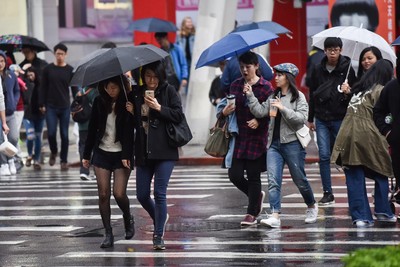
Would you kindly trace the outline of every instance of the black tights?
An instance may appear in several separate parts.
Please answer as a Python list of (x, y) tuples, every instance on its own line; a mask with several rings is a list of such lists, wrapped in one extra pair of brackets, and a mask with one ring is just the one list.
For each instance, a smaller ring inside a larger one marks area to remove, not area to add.
[(104, 228), (107, 229), (111, 229), (111, 209), (110, 205), (111, 189), (111, 174), (114, 173), (113, 191), (113, 195), (119, 207), (125, 216), (128, 216), (130, 213), (130, 205), (128, 197), (126, 192), (127, 190), (127, 185), (131, 170), (126, 168), (122, 168), (114, 170), (113, 172), (99, 167), (94, 168), (96, 176), (98, 190), (99, 204), (99, 208)]

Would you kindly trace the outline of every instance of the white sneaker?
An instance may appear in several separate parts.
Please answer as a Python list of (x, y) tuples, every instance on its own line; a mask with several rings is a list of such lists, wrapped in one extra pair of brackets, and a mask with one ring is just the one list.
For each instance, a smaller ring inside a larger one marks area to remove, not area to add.
[(260, 220), (260, 224), (263, 225), (273, 228), (279, 228), (281, 225), (281, 220), (278, 218), (276, 218), (272, 216), (268, 217), (270, 218)]
[(383, 214), (376, 214), (375, 212), (375, 214), (377, 221), (381, 222), (396, 223), (397, 221), (397, 219), (395, 215), (391, 216), (393, 217), (388, 217), (387, 215)]
[(315, 203), (315, 207), (313, 208), (307, 208), (306, 213), (305, 223), (315, 223), (317, 221), (318, 211), (318, 207)]
[(2, 164), (0, 168), (0, 176), (11, 176), (11, 174), (8, 164)]
[(360, 221), (356, 221), (355, 223), (357, 228), (366, 228), (371, 227), (375, 224), (372, 222), (371, 222), (359, 220)]
[(15, 175), (17, 172), (16, 167), (14, 161), (14, 159), (10, 159), (8, 162), (8, 164), (11, 175)]
[(91, 180), (89, 176), (90, 175), (88, 175), (84, 173), (80, 173), (80, 179), (83, 180)]

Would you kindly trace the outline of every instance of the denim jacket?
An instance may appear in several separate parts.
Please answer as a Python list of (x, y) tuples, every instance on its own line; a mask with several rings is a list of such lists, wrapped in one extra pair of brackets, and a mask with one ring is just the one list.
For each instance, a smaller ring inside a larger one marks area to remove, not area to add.
[[(237, 134), (238, 136), (239, 132), (239, 128), (237, 123), (236, 114), (237, 113), (233, 113), (228, 116), (228, 131), (231, 136), (229, 143), (229, 148), (224, 160), (226, 169), (231, 167), (234, 150), (235, 140)], [(223, 98), (218, 104), (216, 108), (217, 110), (217, 117), (219, 117), (221, 112), (227, 104), (227, 102), (226, 98)]]

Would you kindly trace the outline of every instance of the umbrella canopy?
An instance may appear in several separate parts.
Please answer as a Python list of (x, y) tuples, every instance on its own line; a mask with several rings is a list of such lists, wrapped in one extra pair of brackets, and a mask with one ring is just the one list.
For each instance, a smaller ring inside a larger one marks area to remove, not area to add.
[(109, 48), (102, 48), (94, 51), (84, 57), (80, 60), (79, 61), (73, 70), (74, 73), (77, 69), (77, 68), (91, 60), (101, 55), (111, 49)]
[(196, 68), (198, 68), (209, 65), (228, 58), (233, 56), (237, 56), (243, 53), (248, 51), (253, 48), (266, 44), (273, 40), (277, 39), (279, 37), (277, 35), (271, 32), (259, 29), (246, 31), (238, 32), (233, 32), (228, 34), (224, 37), (218, 41), (202, 52), (196, 65)]
[(70, 83), (71, 86), (80, 86), (82, 87), (87, 86), (108, 78), (123, 74), (128, 71), (135, 69), (146, 64), (161, 60), (168, 56), (169, 54), (163, 50), (152, 45), (143, 45), (139, 46), (133, 46), (112, 48), (98, 55), (77, 67)]
[(400, 36), (398, 36), (392, 43), (393, 47), (394, 46), (400, 45)]
[(33, 49), (38, 52), (46, 51), (50, 50), (45, 43), (33, 37), (17, 34), (9, 34), (5, 35), (1, 35), (0, 38), (0, 49), (5, 51), (16, 52), (20, 51), (25, 47), (29, 47)]
[(238, 32), (250, 30), (257, 29), (267, 30), (278, 35), (281, 34), (285, 34), (291, 37), (290, 35), (292, 32), (288, 29), (281, 25), (273, 21), (261, 21), (259, 22), (254, 22), (247, 24), (245, 24), (234, 29), (232, 32)]
[(370, 46), (374, 46), (378, 48), (382, 53), (383, 58), (391, 61), (395, 67), (396, 63), (396, 56), (392, 48), (384, 38), (377, 34), (364, 28), (352, 26), (337, 26), (325, 30), (313, 36), (312, 37), (312, 45), (322, 49), (324, 49), (324, 42), (327, 37), (338, 37), (342, 39), (343, 45), (342, 54), (350, 57), (351, 59), (358, 60), (358, 57), (363, 49)]
[(132, 21), (129, 25), (127, 30), (135, 31), (148, 32), (174, 32), (178, 30), (178, 29), (175, 24), (169, 21), (164, 20), (156, 18), (147, 18), (143, 19), (140, 19)]

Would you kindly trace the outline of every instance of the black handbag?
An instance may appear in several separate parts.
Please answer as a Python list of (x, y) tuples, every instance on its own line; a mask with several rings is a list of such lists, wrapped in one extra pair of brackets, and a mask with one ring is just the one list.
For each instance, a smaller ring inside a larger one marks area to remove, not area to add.
[(183, 118), (181, 122), (179, 123), (174, 123), (170, 122), (166, 124), (166, 128), (167, 134), (169, 138), (168, 142), (170, 146), (177, 147), (181, 147), (187, 144), (193, 137), (189, 126), (186, 120), (186, 118), (184, 114), (183, 113)]
[(79, 123), (83, 123), (87, 122), (90, 118), (92, 110), (92, 105), (90, 102), (88, 95), (89, 93), (92, 89), (91, 88), (87, 90), (82, 94), (77, 94), (71, 104), (70, 108), (72, 119), (75, 122)]
[(206, 143), (204, 150), (207, 154), (213, 157), (224, 157), (227, 153), (229, 148), (229, 144), (230, 136), (227, 130), (227, 121), (225, 120), (222, 127), (220, 126), (222, 122), (219, 118), (215, 125), (210, 130), (210, 134)]

